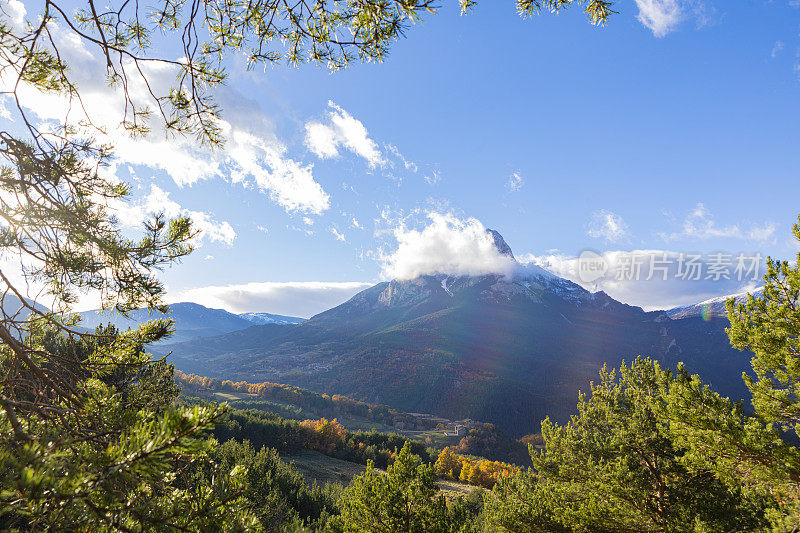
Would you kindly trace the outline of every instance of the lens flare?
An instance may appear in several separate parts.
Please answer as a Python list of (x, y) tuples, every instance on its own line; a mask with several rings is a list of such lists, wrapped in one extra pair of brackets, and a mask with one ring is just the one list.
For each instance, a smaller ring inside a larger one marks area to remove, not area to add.
[(707, 322), (711, 320), (711, 315), (712, 307), (710, 303), (706, 303), (702, 305), (701, 314), (702, 319)]

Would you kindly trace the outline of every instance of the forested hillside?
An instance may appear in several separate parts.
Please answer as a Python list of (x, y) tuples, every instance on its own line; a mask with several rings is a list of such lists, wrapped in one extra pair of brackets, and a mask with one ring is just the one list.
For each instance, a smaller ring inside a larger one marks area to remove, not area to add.
[(294, 327), (264, 326), (161, 348), (181, 370), (214, 378), (253, 382), (273, 380), (329, 394), (343, 394), (362, 401), (385, 404), (407, 412), (423, 412), (450, 419), (473, 419), (491, 422), (516, 437), (539, 431), (539, 422), (547, 416), (564, 423), (574, 413), (574, 391), (587, 389), (604, 363), (615, 366), (645, 354), (672, 368), (682, 361), (689, 370), (708, 377), (710, 383), (728, 397), (745, 400), (749, 394), (740, 377), (749, 367), (750, 354), (732, 349), (725, 333), (726, 317), (705, 321), (699, 315), (673, 319), (663, 312), (650, 312), (620, 303), (602, 292), (592, 293), (564, 279), (534, 271), (512, 279), (491, 275), (476, 277), (425, 276), (409, 281), (381, 283), (360, 293), (347, 302)]

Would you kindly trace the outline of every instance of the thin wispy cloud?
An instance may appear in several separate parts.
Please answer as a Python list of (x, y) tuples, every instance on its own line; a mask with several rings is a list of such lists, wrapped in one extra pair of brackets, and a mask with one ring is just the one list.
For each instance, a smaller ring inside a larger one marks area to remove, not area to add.
[(347, 242), (346, 236), (334, 227), (330, 225), (329, 230), (333, 235), (335, 239), (341, 242)]
[(599, 210), (593, 213), (587, 227), (587, 235), (593, 238), (599, 238), (611, 243), (621, 241), (627, 239), (629, 235), (628, 227), (622, 217), (612, 212), (605, 210)]
[(743, 225), (737, 224), (720, 226), (716, 222), (712, 214), (703, 203), (699, 202), (681, 223), (681, 230), (675, 232), (658, 234), (667, 242), (685, 239), (690, 240), (706, 240), (714, 238), (722, 238), (745, 239), (762, 242), (768, 241), (774, 238), (777, 228), (776, 224), (769, 222), (761, 224), (751, 224), (743, 230)]
[(413, 161), (406, 159), (404, 155), (400, 151), (398, 147), (392, 144), (385, 144), (385, 147), (388, 152), (394, 155), (394, 156), (402, 165), (404, 169), (409, 171), (413, 173), (417, 173), (420, 167)]
[(769, 222), (759, 226), (752, 226), (747, 233), (747, 238), (751, 240), (765, 242), (774, 239), (777, 228), (777, 224)]
[(434, 185), (439, 183), (441, 179), (441, 175), (439, 171), (433, 170), (424, 176), (424, 180), (430, 185)]
[(508, 179), (506, 183), (506, 187), (509, 191), (513, 192), (518, 191), (524, 186), (525, 181), (520, 172), (513, 172)]

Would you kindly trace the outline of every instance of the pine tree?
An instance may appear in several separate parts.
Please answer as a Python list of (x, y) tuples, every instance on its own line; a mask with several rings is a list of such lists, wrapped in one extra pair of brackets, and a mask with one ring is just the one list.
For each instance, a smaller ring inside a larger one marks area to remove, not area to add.
[[(660, 416), (669, 421), (671, 434), (687, 451), (683, 461), (693, 469), (710, 468), (731, 487), (740, 488), (750, 494), (770, 500), (773, 508), (768, 513), (776, 531), (791, 531), (800, 528), (800, 449), (796, 446), (800, 416), (800, 343), (797, 338), (800, 331), (800, 253), (794, 266), (785, 261), (768, 260), (762, 293), (758, 298), (750, 295), (746, 303), (738, 303), (733, 299), (728, 301), (728, 316), (731, 324), (728, 333), (733, 347), (753, 352), (752, 373), (743, 373), (743, 378), (752, 395), (752, 411), (742, 402), (733, 402), (704, 386), (698, 376), (692, 376), (681, 366), (674, 379), (667, 375), (662, 386), (668, 395)], [(794, 225), (794, 235), (800, 241), (800, 223)]]
[(465, 526), (466, 516), (451, 514), (443, 495), (437, 495), (439, 489), (435, 482), (436, 476), (433, 466), (423, 464), (419, 458), (411, 453), (407, 442), (384, 474), (373, 469), (371, 463), (365, 472), (354, 478), (343, 496), (341, 522), (344, 532), (361, 533), (369, 532), (377, 533), (413, 532), (418, 533), (442, 533), (459, 530)]
[[(528, 520), (540, 518), (550, 530), (568, 529), (598, 531), (745, 531), (765, 525), (762, 505), (746, 498), (735, 488), (727, 486), (708, 469), (691, 469), (682, 461), (686, 450), (676, 444), (671, 437), (669, 420), (660, 416), (667, 392), (661, 385), (671, 373), (649, 359), (638, 359), (629, 367), (623, 364), (618, 373), (602, 369), (599, 384), (592, 384), (590, 395), (580, 394), (577, 414), (563, 427), (546, 419), (541, 426), (546, 448), (540, 452), (530, 449), (537, 475), (519, 474), (517, 481), (501, 483), (495, 492), (497, 500), (492, 506), (495, 524), (501, 525), (510, 523), (508, 513), (517, 513)], [(519, 501), (533, 501), (529, 509), (520, 508)]]
[[(181, 477), (193, 462), (203, 459), (215, 443), (202, 437), (201, 431), (222, 413), (221, 407), (177, 408), (173, 403), (178, 391), (172, 380), (172, 367), (162, 360), (151, 363), (141, 344), (161, 326), (151, 324), (133, 332), (118, 334), (112, 329), (98, 329), (93, 336), (65, 337), (50, 325), (34, 324), (25, 344), (61, 360), (74, 362), (86, 375), (70, 375), (64, 379), (78, 392), (79, 408), (67, 402), (47, 402), (42, 415), (32, 412), (12, 424), (8, 417), (0, 419), (0, 479), (2, 483), (0, 524), (5, 528), (98, 531), (106, 530), (251, 529), (257, 524), (245, 509), (240, 494), (244, 486), (243, 469), (234, 467), (216, 474), (208, 483), (179, 486)], [(35, 397), (28, 397), (34, 409), (38, 409)]]

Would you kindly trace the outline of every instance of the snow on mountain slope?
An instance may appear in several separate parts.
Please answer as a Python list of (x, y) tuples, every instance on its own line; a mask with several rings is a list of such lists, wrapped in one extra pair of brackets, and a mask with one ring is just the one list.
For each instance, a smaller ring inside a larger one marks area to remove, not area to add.
[(307, 319), (303, 318), (266, 313), (252, 312), (248, 313), (240, 313), (238, 316), (248, 321), (258, 325), (275, 324), (281, 325), (292, 324), (298, 324), (303, 322)]
[(735, 298), (737, 303), (747, 302), (748, 294), (753, 294), (756, 298), (761, 295), (762, 289), (760, 287), (749, 293), (745, 292), (717, 297), (713, 298), (694, 304), (674, 308), (666, 311), (670, 318), (679, 319), (694, 317), (702, 317), (705, 321), (713, 317), (727, 317), (727, 312), (726, 303), (728, 299)]

